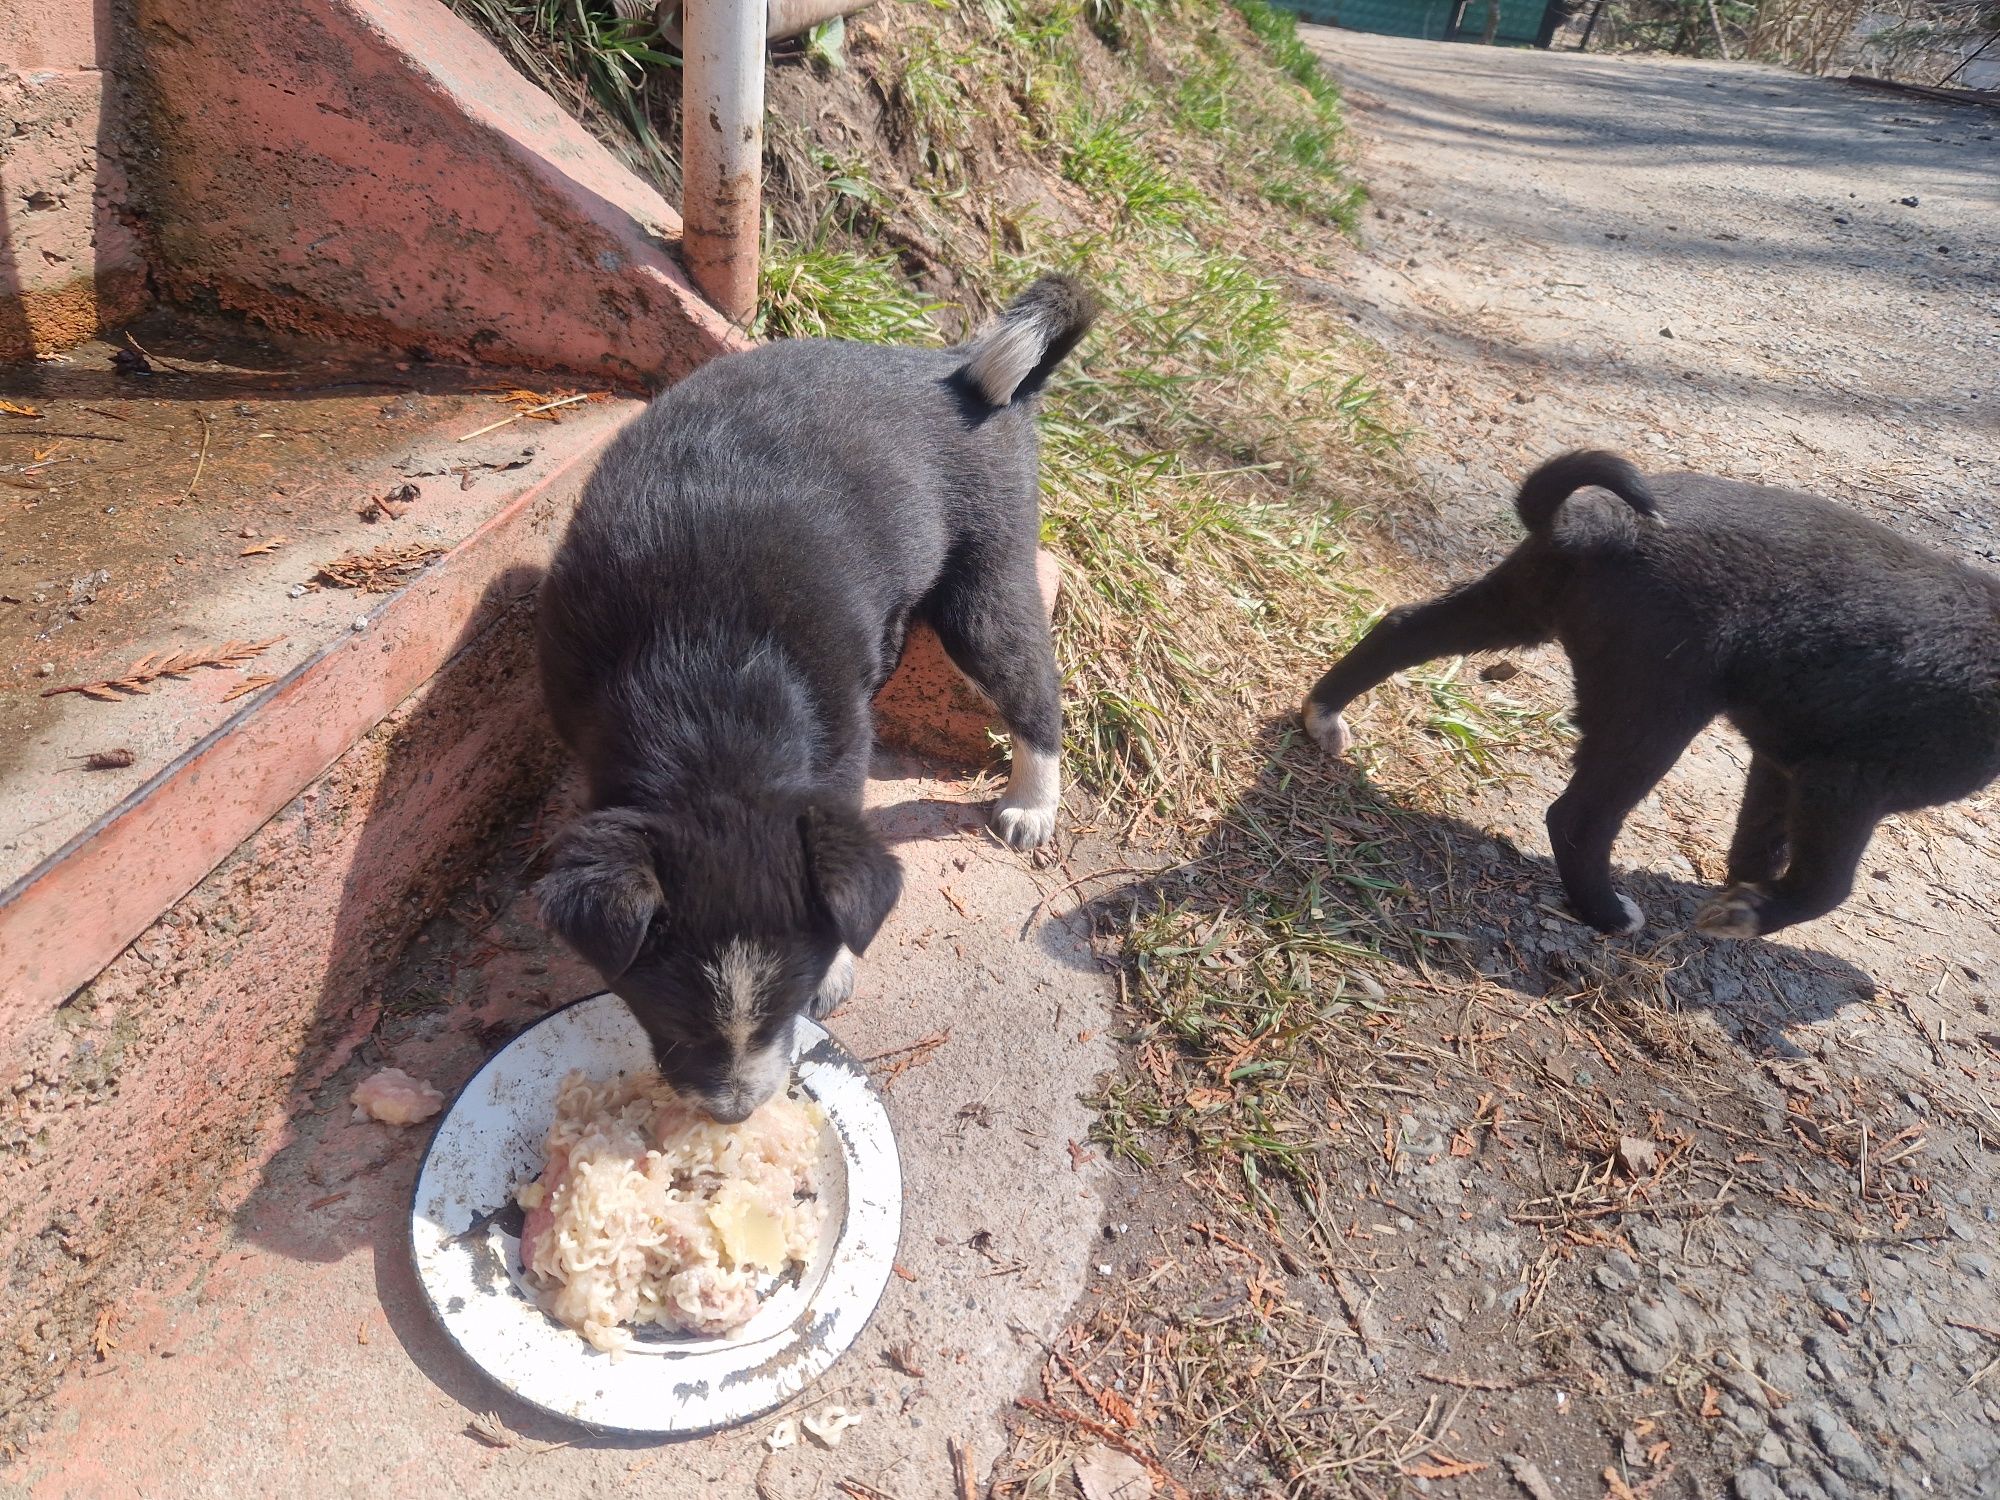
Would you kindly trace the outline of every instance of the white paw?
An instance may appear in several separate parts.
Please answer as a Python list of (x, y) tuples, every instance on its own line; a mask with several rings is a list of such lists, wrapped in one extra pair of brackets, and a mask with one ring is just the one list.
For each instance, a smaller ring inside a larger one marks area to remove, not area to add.
[(1609, 935), (1618, 936), (1630, 936), (1640, 931), (1645, 922), (1645, 916), (1641, 907), (1629, 896), (1619, 893), (1617, 897), (1618, 903), (1626, 915), (1626, 923)]
[(850, 950), (842, 945), (807, 1008), (807, 1013), (813, 1020), (823, 1019), (832, 1014), (851, 997), (854, 986), (856, 958)]
[(1018, 849), (1032, 848), (1047, 842), (1054, 834), (1056, 823), (1056, 810), (1052, 807), (1014, 806), (1003, 800), (996, 808), (991, 821), (992, 828), (1007, 844)]
[(1022, 748), (1017, 740), (1008, 785), (991, 818), (991, 827), (1009, 845), (1022, 850), (1043, 844), (1054, 835), (1061, 791), (1061, 777), (1059, 755)]
[(1337, 756), (1345, 755), (1352, 745), (1352, 736), (1342, 714), (1308, 700), (1303, 709), (1304, 726), (1312, 740), (1329, 754)]
[(1707, 902), (1697, 913), (1695, 924), (1697, 930), (1710, 937), (1741, 940), (1757, 937), (1761, 930), (1757, 898), (1760, 893), (1753, 886), (1737, 886), (1729, 889)]

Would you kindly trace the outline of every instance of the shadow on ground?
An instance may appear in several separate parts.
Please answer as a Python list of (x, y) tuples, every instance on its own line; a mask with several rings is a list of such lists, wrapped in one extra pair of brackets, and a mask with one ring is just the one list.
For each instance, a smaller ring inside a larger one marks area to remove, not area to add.
[(1124, 931), (1143, 913), (1169, 908), (1192, 918), (1238, 918), (1259, 913), (1291, 922), (1300, 938), (1379, 949), (1432, 978), (1439, 990), (1492, 984), (1531, 1000), (1573, 1003), (1586, 993), (1634, 983), (1680, 1011), (1713, 1011), (1719, 1024), (1753, 1054), (1791, 1055), (1783, 1027), (1821, 1020), (1875, 995), (1874, 980), (1846, 961), (1795, 941), (1724, 943), (1692, 933), (1693, 914), (1714, 890), (1654, 870), (1623, 869), (1618, 884), (1648, 912), (1648, 927), (1634, 938), (1606, 938), (1568, 916), (1554, 862), (1462, 820), (1397, 803), (1352, 765), (1327, 758), (1291, 721), (1265, 722), (1251, 749), (1258, 768), (1195, 858), (1153, 874), (1099, 887), (1080, 906), (1099, 932)]

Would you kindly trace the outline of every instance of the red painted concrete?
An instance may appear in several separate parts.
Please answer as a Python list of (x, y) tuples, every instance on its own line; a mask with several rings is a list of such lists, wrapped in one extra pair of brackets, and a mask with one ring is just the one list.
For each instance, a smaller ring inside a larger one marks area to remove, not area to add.
[(10, 0), (0, 7), (0, 161), (0, 359), (22, 359), (67, 348), (142, 310), (148, 299), (139, 244), (123, 220), (128, 192), (124, 172), (108, 146), (107, 91), (99, 57), (105, 49), (108, 16), (88, 0)]
[[(15, 1041), (74, 988), (83, 983), (440, 667), (458, 640), (479, 627), (483, 596), (496, 578), (544, 563), (599, 448), (623, 423), (609, 421), (581, 431), (566, 459), (508, 501), (453, 551), (364, 616), (367, 628), (347, 633), (287, 673), (276, 689), (234, 715), (0, 897), (0, 1077), (11, 1064)], [(561, 444), (567, 430), (555, 428), (549, 444)]]
[[(494, 623), (465, 642), (448, 665), (284, 808), (60, 1009), (8, 1021), (7, 1109), (0, 1113), (0, 1264), (8, 1267), (9, 1293), (0, 1306), (0, 1426), (87, 1348), (93, 1317), (192, 1239), (206, 1215), (229, 1213), (255, 1185), (256, 1169), (280, 1143), (296, 1103), (374, 1026), (387, 967), (485, 848), (492, 822), (549, 782), (559, 760), (537, 712), (527, 604), (535, 572), (520, 567), (496, 577), (475, 619)], [(311, 1324), (313, 1311), (294, 1307), (283, 1316)]]
[(135, 0), (146, 150), (137, 172), (161, 280), (178, 296), (202, 296), (280, 326), (351, 337), (453, 357), (576, 371), (644, 386), (678, 376), (741, 340), (690, 288), (668, 248), (680, 235), (680, 218), (546, 96), (517, 74), (486, 39), (436, 0)]
[[(877, 696), (875, 708), (879, 738), (898, 749), (958, 764), (979, 764), (994, 758), (991, 734), (1001, 728), (992, 704), (970, 684), (949, 658), (935, 634), (926, 627), (911, 631), (898, 670)], [(1060, 590), (1060, 567), (1053, 555), (1043, 550), (1036, 559), (1045, 610), (1052, 618)]]

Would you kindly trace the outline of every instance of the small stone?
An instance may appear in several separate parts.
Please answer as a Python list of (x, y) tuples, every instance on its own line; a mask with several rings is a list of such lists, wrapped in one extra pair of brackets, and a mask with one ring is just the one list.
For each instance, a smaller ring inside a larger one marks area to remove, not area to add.
[(303, 597), (307, 592), (306, 586), (294, 584), (288, 591), (288, 597), (295, 599)]
[(37, 666), (35, 675), (43, 679), (54, 675), (56, 668), (54, 663), (44, 661)]
[(355, 632), (364, 632), (368, 627), (368, 622), (366, 617), (357, 617), (351, 623), (350, 629)]
[(1636, 1289), (1638, 1282), (1638, 1268), (1631, 1258), (1621, 1250), (1613, 1250), (1594, 1271), (1594, 1278), (1600, 1287), (1615, 1294), (1626, 1294)]
[(1920, 200), (1918, 196), (1914, 195), (1910, 195), (1902, 197), (1897, 200), (1900, 205), (1907, 207), (1915, 207), (1919, 206)]
[(1806, 1413), (1806, 1425), (1814, 1440), (1841, 1476), (1858, 1482), (1879, 1477), (1879, 1467), (1856, 1438), (1830, 1409), (1818, 1405)]
[(1756, 1455), (1757, 1461), (1775, 1469), (1787, 1468), (1791, 1461), (1790, 1453), (1785, 1443), (1774, 1433), (1767, 1432), (1758, 1445)]
[(1738, 1500), (1786, 1500), (1785, 1494), (1764, 1470), (1752, 1467), (1740, 1471), (1734, 1476), (1733, 1487)]
[(1646, 1342), (1626, 1331), (1607, 1324), (1600, 1327), (1595, 1336), (1597, 1342), (1615, 1354), (1631, 1374), (1642, 1379), (1656, 1378), (1662, 1373), (1668, 1361), (1667, 1351)]

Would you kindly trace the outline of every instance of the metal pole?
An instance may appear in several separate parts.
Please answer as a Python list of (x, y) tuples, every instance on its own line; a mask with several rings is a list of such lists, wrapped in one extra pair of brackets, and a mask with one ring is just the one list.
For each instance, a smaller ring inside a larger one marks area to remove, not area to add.
[(735, 0), (690, 0), (684, 5), (683, 150), (683, 257), (696, 287), (730, 322), (746, 326), (755, 310), (758, 288), (761, 215), (761, 164), (766, 6)]
[(1578, 52), (1586, 51), (1596, 24), (1605, 6), (1606, 0), (1596, 0), (1586, 24), (1584, 31), (1577, 48)]

